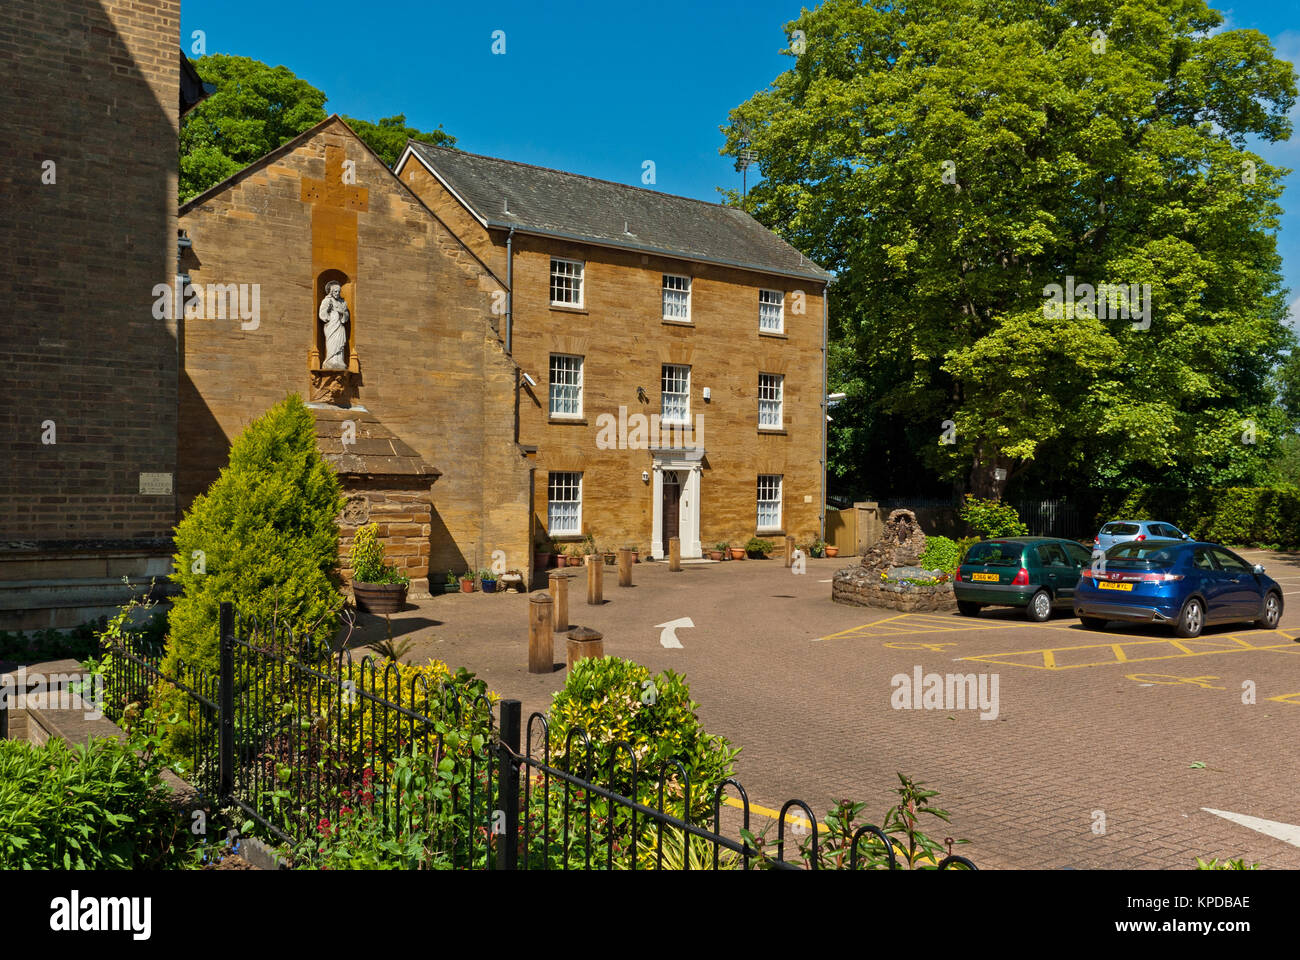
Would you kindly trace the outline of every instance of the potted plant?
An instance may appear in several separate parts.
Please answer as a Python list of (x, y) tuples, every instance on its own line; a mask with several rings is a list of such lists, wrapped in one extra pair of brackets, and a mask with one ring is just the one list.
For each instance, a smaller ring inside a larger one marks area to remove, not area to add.
[(377, 525), (370, 524), (357, 529), (353, 539), (350, 561), (353, 570), (352, 585), (354, 596), (358, 609), (375, 614), (389, 614), (401, 611), (405, 605), (409, 584), (409, 577), (383, 562), (384, 548), (377, 535)]
[(731, 560), (741, 560), (745, 558), (745, 549), (742, 547), (737, 547), (731, 546), (729, 548)]
[(450, 568), (447, 572), (447, 576), (443, 586), (443, 593), (447, 594), (459, 592), (460, 588), (459, 582)]
[(551, 550), (551, 541), (548, 539), (542, 539), (536, 544), (534, 552), (534, 568), (538, 570), (543, 570), (549, 567), (553, 559), (553, 554)]
[(839, 553), (839, 549), (837, 545), (825, 544), (825, 553), (826, 557), (831, 558), (837, 557)]
[(714, 561), (722, 561), (728, 555), (729, 547), (727, 543), (723, 542), (719, 542), (709, 552), (710, 559)]
[(460, 588), (462, 593), (470, 593), (474, 592), (474, 574), (468, 570), (460, 577)]
[(617, 559), (617, 552), (606, 545), (603, 551), (604, 563), (608, 566), (612, 566), (616, 565)]
[(483, 593), (496, 593), (497, 581), (495, 574), (489, 570), (480, 570), (478, 576)]
[(824, 556), (826, 547), (825, 541), (816, 538), (808, 548), (808, 552), (811, 557), (820, 558)]
[(752, 537), (745, 545), (745, 552), (750, 558), (757, 559), (765, 559), (772, 550), (775, 545), (770, 541), (756, 537)]

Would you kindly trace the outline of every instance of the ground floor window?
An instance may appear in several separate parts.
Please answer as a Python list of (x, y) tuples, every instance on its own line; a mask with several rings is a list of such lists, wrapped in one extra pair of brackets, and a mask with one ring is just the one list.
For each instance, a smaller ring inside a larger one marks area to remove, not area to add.
[(757, 483), (757, 526), (760, 531), (781, 529), (782, 494), (782, 475), (759, 475)]
[(582, 476), (581, 472), (551, 472), (548, 476), (548, 531), (551, 536), (581, 534), (581, 496)]

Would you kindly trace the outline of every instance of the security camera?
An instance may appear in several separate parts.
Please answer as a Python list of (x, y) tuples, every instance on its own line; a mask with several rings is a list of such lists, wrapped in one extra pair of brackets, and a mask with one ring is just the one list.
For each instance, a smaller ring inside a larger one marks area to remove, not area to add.
[(537, 382), (531, 375), (527, 373), (522, 373), (522, 379), (531, 387), (537, 387)]

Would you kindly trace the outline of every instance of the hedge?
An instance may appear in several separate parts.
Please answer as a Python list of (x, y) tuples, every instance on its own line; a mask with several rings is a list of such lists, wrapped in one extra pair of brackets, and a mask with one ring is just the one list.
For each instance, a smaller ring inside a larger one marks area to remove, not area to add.
[(1107, 521), (1149, 519), (1170, 522), (1200, 540), (1236, 545), (1290, 548), (1300, 547), (1300, 487), (1231, 487), (1227, 488), (1191, 490), (1168, 488), (1149, 488), (1104, 496), (1096, 520), (1098, 528)]

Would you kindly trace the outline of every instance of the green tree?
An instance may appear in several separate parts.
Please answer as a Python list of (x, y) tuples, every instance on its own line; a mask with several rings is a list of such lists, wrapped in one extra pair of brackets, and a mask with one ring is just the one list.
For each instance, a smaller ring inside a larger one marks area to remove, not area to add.
[(441, 125), (435, 130), (426, 132), (407, 126), (404, 114), (397, 114), (374, 123), (349, 117), (343, 118), (349, 127), (391, 168), (397, 162), (409, 138), (435, 145), (449, 147), (454, 146), (456, 139), (444, 131)]
[(232, 443), (229, 464), (206, 492), (197, 497), (175, 530), (174, 580), (184, 589), (170, 610), (165, 666), (174, 670), (177, 660), (214, 670), (218, 664), (217, 629), (220, 601), (232, 601), (237, 613), (319, 631), (316, 636), (332, 637), (341, 607), (337, 519), (343, 503), (338, 479), (316, 450), (314, 419), (299, 396), (291, 395), (254, 422)]
[[(273, 67), (248, 57), (212, 54), (193, 61), (202, 80), (215, 85), (216, 91), (183, 118), (180, 133), (179, 199), (182, 203), (201, 193), (325, 119), (326, 94), (282, 66)], [(344, 121), (391, 167), (409, 138), (450, 147), (456, 140), (440, 128), (426, 132), (407, 126), (403, 113), (373, 123), (348, 117)]]
[[(1270, 371), (1289, 343), (1275, 237), (1283, 171), (1248, 151), (1245, 138), (1288, 139), (1295, 74), (1257, 30), (1215, 31), (1223, 18), (1200, 0), (925, 0), (885, 6), (829, 0), (791, 23), (793, 67), (732, 112), (724, 152), (735, 153), (746, 138), (764, 177), (748, 194), (750, 212), (838, 275), (832, 290), (832, 389), (845, 390), (869, 418), (832, 422), (832, 451), (871, 451), (872, 440), (853, 435), (887, 417), (924, 439), (922, 458), (938, 475), (992, 499), (1038, 462), (1041, 473), (1109, 483), (1164, 477), (1190, 482), (1239, 482), (1265, 470), (1277, 440)], [(1101, 311), (1082, 294), (1055, 314), (1044, 304), (1051, 285), (1149, 284), (1150, 324)]]

